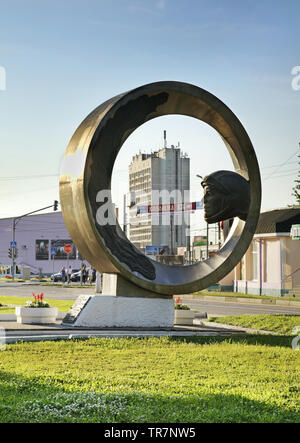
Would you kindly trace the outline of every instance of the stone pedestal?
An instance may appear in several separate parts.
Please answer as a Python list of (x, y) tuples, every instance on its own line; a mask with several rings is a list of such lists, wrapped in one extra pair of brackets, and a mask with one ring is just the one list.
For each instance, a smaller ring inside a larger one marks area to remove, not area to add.
[(93, 295), (79, 296), (71, 310), (63, 320), (63, 325), (70, 327), (107, 328), (172, 328), (174, 320), (174, 302), (172, 296), (166, 296), (150, 292), (140, 288), (116, 274), (103, 274), (103, 278), (102, 295)]
[(121, 275), (104, 273), (102, 276), (102, 295), (108, 295), (125, 297), (148, 298), (152, 298), (165, 299), (172, 298), (172, 295), (164, 295), (155, 293), (142, 288), (138, 286), (123, 278)]

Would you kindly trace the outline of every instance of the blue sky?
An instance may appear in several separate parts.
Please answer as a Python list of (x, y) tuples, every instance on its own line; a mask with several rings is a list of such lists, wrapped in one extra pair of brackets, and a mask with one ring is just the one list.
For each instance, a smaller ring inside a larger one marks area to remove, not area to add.
[[(0, 5), (0, 66), (6, 70), (6, 90), (0, 92), (0, 217), (16, 215), (48, 205), (58, 196), (58, 175), (61, 158), (75, 129), (89, 112), (105, 100), (119, 93), (147, 83), (163, 80), (174, 80), (188, 82), (208, 90), (228, 105), (243, 123), (253, 143), (261, 168), (263, 183), (263, 210), (293, 203), (291, 192), (297, 173), (297, 152), (300, 139), (300, 91), (292, 88), (292, 67), (300, 65), (299, 1), (261, 1), (143, 0), (41, 0), (31, 1), (1, 0)], [(182, 148), (192, 159), (192, 187), (201, 189), (194, 175), (228, 167), (226, 151), (216, 134), (199, 122), (174, 117), (152, 122), (134, 133), (123, 147), (115, 169), (120, 189), (116, 189), (116, 195), (125, 189), (127, 177), (126, 170), (132, 155), (140, 149), (147, 151), (161, 147), (163, 130), (167, 129), (169, 143), (175, 144), (180, 141)], [(215, 152), (220, 152), (217, 163)]]

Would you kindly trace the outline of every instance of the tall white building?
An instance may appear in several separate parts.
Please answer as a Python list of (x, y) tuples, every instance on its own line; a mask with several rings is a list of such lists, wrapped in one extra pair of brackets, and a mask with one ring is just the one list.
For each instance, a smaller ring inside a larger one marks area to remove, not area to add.
[(190, 182), (190, 160), (179, 148), (172, 145), (170, 149), (166, 147), (150, 154), (138, 154), (134, 156), (129, 167), (129, 189), (131, 194), (135, 193), (135, 200), (136, 206), (130, 211), (129, 222), (130, 227), (129, 232), (130, 241), (138, 246), (142, 249), (147, 246), (156, 245), (168, 245), (171, 252), (176, 253), (177, 247), (186, 246), (186, 233), (190, 223), (189, 218), (189, 214), (177, 213), (153, 214), (151, 215), (147, 213), (137, 214), (136, 208), (141, 206), (173, 203), (181, 203), (189, 201)]

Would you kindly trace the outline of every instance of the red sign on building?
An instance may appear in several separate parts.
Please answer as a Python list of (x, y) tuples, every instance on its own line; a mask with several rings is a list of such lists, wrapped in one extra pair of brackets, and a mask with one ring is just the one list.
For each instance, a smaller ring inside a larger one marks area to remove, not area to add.
[(64, 247), (64, 252), (68, 254), (70, 254), (72, 251), (73, 250), (72, 245), (68, 244), (67, 243)]

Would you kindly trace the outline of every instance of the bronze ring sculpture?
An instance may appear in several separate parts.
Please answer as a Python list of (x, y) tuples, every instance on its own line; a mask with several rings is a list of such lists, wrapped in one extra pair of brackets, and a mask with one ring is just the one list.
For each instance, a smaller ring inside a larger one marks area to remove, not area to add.
[[(241, 123), (228, 107), (212, 94), (196, 86), (179, 82), (168, 81), (148, 84), (117, 96), (103, 103), (88, 115), (75, 132), (67, 148), (62, 165), (60, 180), (60, 200), (64, 219), (70, 235), (80, 252), (91, 265), (102, 273), (115, 273), (141, 288), (162, 295), (190, 293), (194, 291), (204, 289), (220, 280), (234, 268), (246, 252), (254, 235), (260, 211), (261, 193), (261, 185), (259, 169), (255, 153), (250, 139)], [(97, 213), (105, 202), (98, 199), (100, 190), (111, 190), (111, 175), (116, 157), (123, 144), (130, 134), (141, 125), (151, 119), (168, 114), (178, 114), (196, 118), (210, 125), (220, 134), (230, 154), (236, 171), (250, 182), (250, 204), (246, 221), (236, 219), (223, 247), (212, 257), (205, 261), (188, 266), (169, 266), (149, 259), (133, 246), (123, 233), (118, 223), (102, 225), (97, 222)]]

